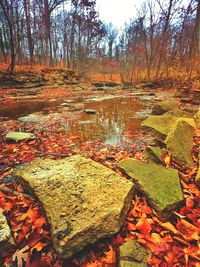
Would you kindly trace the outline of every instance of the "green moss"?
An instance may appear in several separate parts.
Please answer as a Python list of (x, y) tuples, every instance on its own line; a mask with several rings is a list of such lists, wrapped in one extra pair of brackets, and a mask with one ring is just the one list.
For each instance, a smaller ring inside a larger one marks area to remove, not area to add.
[(193, 138), (193, 133), (194, 129), (186, 120), (180, 119), (173, 125), (173, 126), (168, 135), (165, 141), (167, 148), (172, 154), (173, 158), (178, 161), (179, 164), (189, 167), (192, 167), (194, 163), (193, 162), (192, 156)]
[(179, 204), (183, 200), (182, 193), (179, 181), (178, 171), (174, 169), (168, 169), (162, 166), (158, 165), (154, 163), (145, 163), (139, 162), (133, 159), (124, 160), (118, 163), (118, 167), (124, 171), (129, 175), (132, 180), (136, 182), (141, 190), (145, 193), (156, 210), (164, 215), (165, 211), (167, 211)]

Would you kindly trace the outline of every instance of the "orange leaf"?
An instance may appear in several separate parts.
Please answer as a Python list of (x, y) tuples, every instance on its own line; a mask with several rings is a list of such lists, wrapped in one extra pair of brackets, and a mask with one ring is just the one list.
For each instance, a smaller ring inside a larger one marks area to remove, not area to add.
[(109, 251), (104, 253), (105, 255), (105, 256), (102, 261), (102, 263), (106, 264), (104, 263), (110, 264), (114, 264), (116, 260), (116, 255), (115, 251), (111, 245), (109, 245)]
[(200, 229), (187, 221), (183, 219), (180, 219), (178, 223), (177, 224), (177, 228), (184, 236), (187, 241), (197, 240), (197, 242), (200, 238)]
[(144, 217), (140, 218), (140, 219), (136, 225), (137, 229), (139, 229), (141, 233), (146, 235), (150, 233), (152, 229), (151, 224), (153, 223), (145, 217)]

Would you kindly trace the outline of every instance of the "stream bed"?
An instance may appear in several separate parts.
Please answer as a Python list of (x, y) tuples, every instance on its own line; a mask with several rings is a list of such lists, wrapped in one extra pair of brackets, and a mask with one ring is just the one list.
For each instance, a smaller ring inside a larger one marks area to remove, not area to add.
[[(21, 99), (14, 96), (11, 102), (3, 103), (0, 108), (0, 119), (5, 122), (11, 120), (21, 120), (27, 124), (28, 123), (34, 125), (38, 123), (45, 130), (50, 131), (53, 123), (58, 124), (57, 128), (64, 128), (65, 133), (67, 133), (79, 136), (79, 142), (93, 141), (97, 140), (108, 145), (116, 145), (134, 139), (140, 131), (140, 127), (142, 120), (146, 118), (151, 112), (151, 108), (154, 102), (162, 98), (170, 97), (169, 92), (161, 93), (149, 90), (139, 90), (133, 89), (128, 91), (122, 91), (117, 94), (104, 92), (98, 93), (92, 92), (86, 95), (79, 93), (73, 94), (66, 98), (44, 99), (38, 98), (34, 95), (33, 99), (29, 97)], [(95, 110), (94, 114), (86, 113), (87, 109)], [(29, 117), (34, 116), (34, 120)]]

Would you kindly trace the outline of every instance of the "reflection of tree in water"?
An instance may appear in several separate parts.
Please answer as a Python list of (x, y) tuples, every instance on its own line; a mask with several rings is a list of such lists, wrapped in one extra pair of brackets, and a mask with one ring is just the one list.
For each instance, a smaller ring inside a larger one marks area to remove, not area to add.
[(98, 113), (94, 115), (83, 114), (79, 121), (73, 125), (71, 125), (71, 129), (74, 133), (79, 134), (82, 141), (86, 141), (98, 139), (107, 143), (111, 144), (115, 144), (121, 141), (125, 138), (123, 134), (125, 131), (136, 132), (140, 125), (140, 120), (133, 118), (134, 114), (139, 111), (143, 108), (142, 104), (137, 100), (133, 98), (114, 98), (112, 99), (106, 100), (99, 102), (91, 102), (87, 104), (87, 108), (94, 109), (98, 111)]

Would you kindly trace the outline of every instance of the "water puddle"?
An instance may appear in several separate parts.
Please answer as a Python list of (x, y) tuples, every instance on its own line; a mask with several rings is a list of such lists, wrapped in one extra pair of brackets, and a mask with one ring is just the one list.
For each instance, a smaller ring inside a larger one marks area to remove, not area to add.
[[(156, 96), (146, 96), (146, 101), (141, 98), (141, 94), (125, 94), (121, 95), (98, 95), (100, 96), (92, 95), (84, 98), (80, 96), (77, 98), (60, 101), (52, 101), (48, 100), (44, 101), (37, 99), (26, 101), (23, 100), (18, 103), (4, 103), (0, 109), (0, 114), (1, 120), (14, 119), (18, 119), (22, 122), (27, 123), (34, 123), (36, 124), (42, 121), (41, 126), (43, 131), (53, 131), (58, 129), (50, 127), (48, 123), (59, 121), (64, 128), (66, 133), (78, 135), (80, 142), (92, 141), (97, 140), (111, 145), (133, 140), (137, 135), (140, 130), (141, 121), (150, 114), (151, 110), (148, 100), (152, 100)], [(85, 113), (85, 109), (91, 109), (97, 112), (94, 114)], [(30, 114), (33, 114), (26, 120), (19, 118)], [(144, 91), (142, 95), (145, 99)]]
[(107, 144), (115, 144), (120, 143), (124, 141), (128, 138), (135, 135), (140, 128), (141, 120), (134, 115), (138, 112), (138, 113), (144, 109), (144, 105), (138, 100), (132, 97), (117, 97), (103, 100), (88, 102), (85, 103), (85, 109), (92, 109), (96, 110), (96, 114), (87, 114), (83, 110), (79, 119), (79, 120), (69, 125), (69, 131), (80, 136), (81, 141), (99, 140)]
[(23, 116), (36, 112), (44, 111), (43, 112), (49, 108), (54, 111), (57, 107), (58, 103), (58, 101), (54, 102), (37, 100), (33, 100), (35, 101), (24, 101), (2, 104), (2, 106), (0, 108), (0, 118), (1, 116), (4, 120), (9, 119), (16, 119), (20, 116)]

